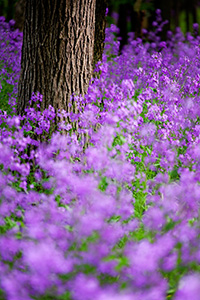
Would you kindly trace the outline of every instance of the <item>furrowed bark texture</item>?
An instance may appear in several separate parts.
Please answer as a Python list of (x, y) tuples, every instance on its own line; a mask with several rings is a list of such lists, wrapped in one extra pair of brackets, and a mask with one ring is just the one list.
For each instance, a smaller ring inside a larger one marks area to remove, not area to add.
[(95, 22), (95, 34), (94, 53), (93, 67), (94, 69), (97, 62), (102, 60), (102, 56), (104, 47), (105, 33), (106, 23), (106, 19), (105, 12), (106, 14), (106, 9), (108, 6), (107, 0), (96, 0)]
[(75, 109), (73, 99), (70, 103), (70, 97), (73, 93), (78, 95), (86, 93), (93, 70), (94, 40), (95, 28), (95, 14), (96, 0), (26, 0), (26, 6), (25, 17), (22, 52), (21, 75), (18, 88), (18, 103), (17, 110), (19, 114), (23, 115), (24, 110), (27, 106), (33, 92), (43, 94), (43, 100), (41, 106), (41, 110), (48, 108), (49, 104), (53, 106), (56, 112), (60, 109), (69, 112)]

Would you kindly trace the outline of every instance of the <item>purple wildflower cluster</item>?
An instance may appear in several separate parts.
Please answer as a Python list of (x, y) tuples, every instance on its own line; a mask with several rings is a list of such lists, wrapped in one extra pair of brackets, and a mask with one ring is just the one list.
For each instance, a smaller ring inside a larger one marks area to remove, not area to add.
[[(32, 100), (36, 105), (26, 109), (24, 118), (15, 114), (16, 91), (20, 68), (20, 51), (22, 37), (18, 30), (14, 31), (12, 21), (8, 25), (1, 16), (0, 21), (1, 38), (0, 43), (0, 81), (13, 86), (13, 93), (9, 95), (9, 103), (12, 108), (12, 115), (0, 109), (0, 291), (0, 299), (11, 300), (51, 299), (64, 300), (129, 300), (200, 299), (200, 228), (199, 224), (200, 194), (200, 74), (200, 58), (199, 37), (188, 34), (184, 37), (178, 28), (174, 36), (171, 32), (165, 48), (160, 46), (160, 40), (154, 39), (155, 47), (141, 39), (131, 40), (121, 55), (117, 56), (119, 45), (113, 34), (118, 29), (113, 25), (107, 29), (105, 52), (102, 63), (97, 65), (96, 71), (100, 71), (101, 75), (93, 78), (85, 97), (76, 97), (79, 113), (66, 115), (66, 111), (60, 111), (59, 114), (79, 122), (79, 135), (74, 134), (69, 124), (61, 123), (57, 131), (51, 131), (56, 116), (53, 106), (43, 112), (39, 110), (42, 95), (33, 95)], [(83, 137), (87, 132), (89, 146), (83, 152)], [(81, 109), (83, 101), (86, 109)]]

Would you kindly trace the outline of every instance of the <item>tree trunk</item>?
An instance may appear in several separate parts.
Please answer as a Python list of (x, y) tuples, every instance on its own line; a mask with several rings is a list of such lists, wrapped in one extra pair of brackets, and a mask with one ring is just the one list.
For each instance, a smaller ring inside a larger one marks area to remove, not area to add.
[(6, 18), (7, 22), (12, 19), (13, 19), (14, 15), (14, 1), (12, 0), (8, 0), (7, 3), (7, 17)]
[(197, 0), (192, 0), (192, 9), (193, 23), (198, 23), (198, 21), (197, 18), (198, 20), (197, 15), (197, 9), (198, 5)]
[(120, 31), (119, 33), (120, 41), (120, 45), (119, 54), (120, 54), (124, 46), (127, 42), (128, 37), (127, 36), (127, 4), (120, 4), (119, 7), (119, 12), (118, 27)]
[(175, 2), (175, 28), (179, 27), (179, 22), (180, 8), (179, 2)]
[(190, 12), (190, 5), (187, 0), (186, 3), (185, 9), (186, 15), (186, 29), (188, 33), (190, 30), (190, 20), (189, 16)]
[(97, 62), (102, 60), (102, 56), (104, 47), (105, 33), (106, 23), (106, 19), (105, 15), (107, 6), (107, 0), (96, 0), (95, 22), (95, 38), (94, 47), (94, 51), (93, 70)]
[[(98, 1), (96, 2), (95, 21), (95, 31), (94, 52), (94, 59), (93, 66), (94, 68), (97, 62), (102, 60), (102, 56), (104, 47), (105, 33), (106, 23), (106, 19), (105, 15), (108, 4), (107, 0), (101, 0), (103, 1)], [(21, 31), (23, 31), (24, 22), (25, 16), (25, 6), (26, 0), (18, 0), (15, 5), (15, 18), (14, 16), (15, 22), (15, 28), (17, 28)]]
[(25, 8), (26, 0), (18, 0), (15, 5), (15, 11), (14, 16), (15, 24), (15, 28), (17, 28), (21, 31), (23, 31), (24, 26), (25, 12)]
[(171, 28), (171, 14), (172, 4), (173, 4), (172, 0), (167, 0), (159, 1), (161, 0), (156, 0), (155, 3), (155, 7), (161, 9), (161, 13), (162, 19), (163, 21), (168, 20), (168, 24), (165, 24), (162, 31), (160, 35), (162, 40), (166, 40), (167, 30), (168, 32)]
[(3, 16), (4, 14), (4, 1), (0, 1), (0, 16)]
[(70, 99), (71, 94), (84, 95), (87, 91), (93, 68), (95, 21), (95, 12), (96, 0), (26, 0), (25, 20), (23, 36), (23, 40), (21, 70), (21, 74), (18, 87), (18, 98), (17, 113), (23, 115), (24, 110), (28, 105), (31, 98), (32, 94), (38, 92), (43, 95), (43, 100), (41, 104), (41, 110), (48, 108), (51, 104), (57, 113), (59, 109), (69, 112), (75, 109), (75, 103)]

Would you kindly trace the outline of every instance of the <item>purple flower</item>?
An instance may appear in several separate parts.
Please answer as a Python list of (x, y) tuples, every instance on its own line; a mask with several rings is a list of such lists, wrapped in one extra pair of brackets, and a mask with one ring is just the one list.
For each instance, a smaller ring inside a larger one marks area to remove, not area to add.
[(153, 208), (149, 208), (145, 214), (143, 220), (144, 225), (150, 230), (158, 230), (162, 228), (166, 222), (164, 216), (163, 212), (162, 211), (159, 207), (151, 207)]
[(192, 299), (197, 300), (199, 300), (200, 290), (200, 278), (199, 274), (194, 274), (192, 275), (188, 275), (182, 278), (179, 284), (178, 290), (176, 294), (175, 295), (175, 300), (181, 300), (183, 299), (188, 300)]

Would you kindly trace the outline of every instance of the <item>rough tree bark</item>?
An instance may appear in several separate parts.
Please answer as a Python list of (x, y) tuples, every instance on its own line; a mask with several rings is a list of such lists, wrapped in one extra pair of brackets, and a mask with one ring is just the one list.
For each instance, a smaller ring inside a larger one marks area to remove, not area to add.
[(102, 56), (104, 47), (105, 33), (106, 23), (105, 12), (106, 14), (106, 9), (108, 6), (107, 0), (96, 0), (95, 22), (95, 34), (94, 51), (93, 68), (94, 68), (97, 62), (102, 60)]
[[(27, 107), (32, 94), (38, 92), (43, 95), (43, 101), (41, 105), (41, 110), (48, 108), (49, 104), (53, 106), (56, 112), (60, 109), (69, 112), (74, 109), (75, 103), (71, 103), (70, 98), (71, 94), (84, 95), (86, 92), (93, 72), (94, 52), (95, 28), (95, 16), (96, 0), (27, 0), (26, 5), (22, 53), (21, 70), (21, 74), (18, 87), (18, 98), (17, 113), (23, 115), (25, 107)], [(105, 9), (105, 0), (97, 0), (103, 3), (96, 7)], [(102, 51), (102, 44), (103, 34), (101, 31), (101, 41), (99, 45)], [(96, 59), (101, 57), (99, 52)], [(100, 24), (104, 21), (102, 17)], [(105, 11), (101, 13), (105, 15)]]

